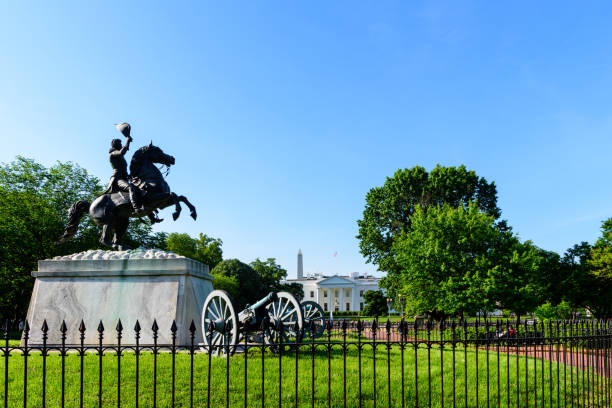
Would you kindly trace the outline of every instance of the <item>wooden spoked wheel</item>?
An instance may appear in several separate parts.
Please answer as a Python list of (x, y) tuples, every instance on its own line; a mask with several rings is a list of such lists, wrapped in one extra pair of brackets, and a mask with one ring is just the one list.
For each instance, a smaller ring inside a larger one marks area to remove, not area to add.
[(287, 292), (277, 292), (278, 299), (266, 306), (269, 319), (269, 323), (264, 333), (265, 342), (269, 345), (272, 351), (280, 351), (280, 345), (291, 347), (302, 340), (304, 325), (304, 321), (300, 305), (293, 295)]
[[(320, 337), (323, 333), (325, 326), (325, 315), (322, 307), (317, 303), (313, 301), (306, 301), (301, 303), (301, 307), (304, 320), (305, 335), (309, 338), (315, 338)], [(312, 323), (314, 323), (314, 331), (311, 333)]]
[(202, 331), (206, 350), (214, 355), (225, 354), (233, 354), (236, 348), (239, 334), (238, 318), (235, 311), (231, 297), (226, 291), (220, 290), (213, 290), (207, 297), (203, 305), (202, 320)]

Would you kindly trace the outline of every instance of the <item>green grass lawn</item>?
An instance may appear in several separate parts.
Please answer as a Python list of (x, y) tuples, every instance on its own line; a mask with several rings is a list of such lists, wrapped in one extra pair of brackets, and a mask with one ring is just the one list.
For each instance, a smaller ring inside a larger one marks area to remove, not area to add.
[[(280, 361), (278, 355), (266, 353), (262, 359), (260, 351), (253, 351), (248, 355), (247, 370), (247, 406), (263, 406), (278, 406), (280, 390), (282, 406), (295, 406), (296, 390), (296, 353), (285, 353)], [(346, 378), (344, 374), (344, 355), (340, 347), (332, 351), (328, 374), (327, 350), (321, 348), (314, 355), (314, 390), (315, 406), (327, 406), (328, 391), (334, 407), (342, 406), (344, 399), (344, 380), (346, 380), (347, 407), (359, 407), (359, 367), (357, 350), (352, 345), (346, 353)], [(384, 345), (376, 350), (376, 371), (373, 367), (374, 356), (369, 345), (362, 352), (361, 396), (364, 408), (373, 406), (375, 392), (378, 406), (401, 406), (402, 386), (401, 352), (397, 346), (391, 350), (389, 361)], [(453, 399), (452, 354), (450, 349), (441, 350), (434, 348), (429, 351), (421, 347), (417, 352), (419, 406), (427, 406), (430, 389), (432, 406), (452, 406)], [(245, 357), (241, 354), (236, 354), (228, 360), (222, 357), (211, 358), (211, 407), (225, 406), (226, 390), (226, 369), (229, 362), (229, 402), (232, 407), (244, 407)], [(479, 406), (487, 406), (487, 359), (484, 351), (478, 350), (478, 371), (476, 371), (476, 350), (467, 349), (468, 374), (467, 379), (468, 407), (477, 406), (476, 391)], [(526, 406), (524, 398), (529, 398), (529, 405), (533, 405), (533, 399), (537, 396), (539, 406), (542, 397), (541, 378), (541, 361), (521, 356), (519, 360), (519, 406)], [(517, 406), (516, 355), (507, 357), (502, 354), (499, 361), (501, 406), (505, 406), (509, 395), (511, 406)], [(136, 356), (132, 353), (121, 356), (121, 407), (135, 407), (136, 389)], [(23, 406), (24, 357), (14, 352), (9, 359), (9, 384), (8, 407)], [(103, 374), (103, 407), (117, 406), (118, 360), (116, 354), (107, 354), (102, 358)], [(307, 347), (297, 357), (298, 405), (306, 407), (311, 405), (312, 358)], [(184, 352), (176, 355), (176, 407), (188, 407), (190, 402), (190, 356)], [(159, 407), (171, 407), (171, 355), (164, 353), (158, 356), (156, 400)], [(47, 358), (47, 374), (46, 391), (48, 407), (61, 407), (61, 357), (54, 353)], [(551, 368), (553, 406), (564, 405), (564, 375), (567, 379), (568, 401), (569, 407), (570, 369), (559, 364), (560, 389), (557, 401), (557, 364), (545, 362), (544, 400), (548, 406), (550, 398), (548, 377)], [(65, 407), (79, 407), (80, 357), (74, 353), (66, 357)], [(94, 353), (84, 357), (84, 405), (90, 407), (97, 406), (99, 357)], [(39, 354), (28, 357), (28, 407), (40, 407), (42, 392), (42, 358)], [(153, 356), (149, 353), (140, 356), (139, 394), (141, 407), (153, 407)], [(196, 354), (194, 360), (194, 406), (207, 406), (208, 354)], [(407, 407), (416, 406), (415, 370), (415, 352), (412, 347), (404, 351), (404, 396)], [(464, 349), (457, 349), (455, 356), (455, 395), (457, 406), (465, 406)], [(489, 400), (492, 406), (497, 406), (497, 357), (495, 353), (489, 353)], [(0, 358), (0, 385), (4, 383), (5, 359)], [(574, 384), (575, 405), (582, 405), (582, 397)], [(391, 403), (388, 402), (388, 368), (390, 369)], [(583, 373), (572, 369), (574, 383)], [(0, 386), (0, 407), (4, 400), (4, 387)], [(536, 379), (533, 366), (536, 362), (538, 371)], [(432, 375), (428, 376), (428, 356)], [(525, 377), (525, 363), (529, 367)], [(507, 378), (508, 364), (511, 372)], [(529, 392), (525, 396), (527, 382)], [(264, 390), (262, 394), (262, 371)], [(537, 380), (537, 391), (533, 388)]]

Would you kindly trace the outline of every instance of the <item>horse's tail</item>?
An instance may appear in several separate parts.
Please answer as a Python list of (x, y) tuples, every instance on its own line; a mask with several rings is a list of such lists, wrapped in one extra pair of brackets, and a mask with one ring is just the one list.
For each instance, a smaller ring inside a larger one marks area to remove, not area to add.
[(60, 244), (64, 243), (73, 238), (77, 231), (82, 217), (89, 209), (90, 203), (83, 200), (79, 200), (74, 203), (71, 207), (69, 211), (69, 215), (68, 222), (66, 226), (63, 234), (58, 240), (55, 244)]

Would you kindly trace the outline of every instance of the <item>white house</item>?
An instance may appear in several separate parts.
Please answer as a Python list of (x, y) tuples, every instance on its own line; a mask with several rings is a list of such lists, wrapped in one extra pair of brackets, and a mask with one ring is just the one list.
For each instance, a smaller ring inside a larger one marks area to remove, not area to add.
[(341, 276), (337, 275), (329, 276), (317, 275), (304, 277), (303, 274), (302, 254), (300, 249), (298, 253), (298, 275), (297, 279), (289, 279), (285, 281), (288, 283), (299, 283), (303, 286), (304, 296), (303, 301), (315, 301), (326, 311), (361, 311), (364, 306), (364, 301), (363, 296), (366, 291), (371, 290), (378, 290), (378, 283), (380, 279), (370, 275), (354, 273), (349, 276)]

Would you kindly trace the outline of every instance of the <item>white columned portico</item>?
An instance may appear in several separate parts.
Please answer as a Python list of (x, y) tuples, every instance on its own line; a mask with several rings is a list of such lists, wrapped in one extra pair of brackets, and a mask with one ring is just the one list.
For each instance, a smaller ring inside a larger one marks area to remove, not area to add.
[(353, 287), (352, 292), (352, 310), (355, 311), (360, 311), (359, 308), (359, 300), (357, 296), (358, 294), (358, 290), (357, 292), (356, 287)]

